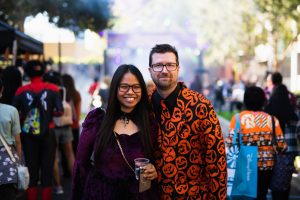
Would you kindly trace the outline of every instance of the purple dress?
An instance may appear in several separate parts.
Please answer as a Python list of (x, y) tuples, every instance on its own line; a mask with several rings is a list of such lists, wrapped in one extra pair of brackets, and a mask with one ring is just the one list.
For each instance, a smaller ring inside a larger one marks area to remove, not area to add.
[[(83, 129), (81, 134), (75, 161), (71, 200), (98, 200), (139, 199), (145, 200), (150, 199), (158, 199), (156, 181), (152, 181), (152, 185), (151, 189), (142, 193), (138, 193), (138, 182), (135, 178), (134, 173), (125, 162), (115, 139), (115, 138), (110, 142), (106, 150), (102, 154), (100, 161), (102, 162), (97, 165), (92, 165), (90, 160), (94, 147), (94, 142), (96, 138), (96, 133), (103, 119), (104, 113), (101, 109), (95, 109), (88, 114), (83, 125)], [(138, 132), (130, 136), (122, 134), (117, 136), (121, 144), (124, 153), (131, 166), (134, 167), (134, 159), (140, 157), (145, 157), (142, 150), (139, 132)]]

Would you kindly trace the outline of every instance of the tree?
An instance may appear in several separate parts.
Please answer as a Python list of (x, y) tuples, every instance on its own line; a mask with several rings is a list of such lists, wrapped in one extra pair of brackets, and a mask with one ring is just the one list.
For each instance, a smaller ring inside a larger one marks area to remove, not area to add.
[(106, 28), (110, 28), (112, 25), (111, 20), (113, 17), (111, 13), (111, 5), (109, 0), (41, 0), (0, 0), (0, 20), (7, 22), (17, 28), (23, 30), (24, 21), (27, 16), (33, 15), (33, 16), (41, 12), (47, 12), (49, 17), (49, 21), (54, 23), (60, 27), (68, 28), (76, 33), (84, 29), (90, 29), (94, 31), (98, 32)]
[[(280, 64), (285, 58), (284, 50), (295, 40), (300, 31), (300, 23), (296, 23), (300, 21), (300, 14), (299, 10), (300, 6), (299, 4), (299, 0), (255, 0), (256, 3), (259, 9), (263, 14), (263, 20), (259, 23), (264, 23), (263, 28), (262, 34), (267, 34), (267, 37), (263, 37), (265, 41), (263, 42), (272, 44), (274, 57), (273, 65), (278, 72)], [(290, 27), (294, 24), (294, 30)], [(280, 45), (283, 47), (280, 50)]]

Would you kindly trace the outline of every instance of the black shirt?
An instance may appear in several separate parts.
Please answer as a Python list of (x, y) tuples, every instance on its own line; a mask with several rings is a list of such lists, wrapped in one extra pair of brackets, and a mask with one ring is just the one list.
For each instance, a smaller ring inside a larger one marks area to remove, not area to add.
[(152, 101), (153, 107), (156, 117), (156, 119), (158, 119), (161, 117), (159, 116), (162, 111), (162, 108), (160, 102), (163, 101), (167, 107), (169, 111), (170, 114), (172, 115), (174, 108), (177, 102), (176, 101), (177, 98), (181, 88), (179, 84), (178, 83), (175, 89), (167, 98), (163, 99), (159, 94), (156, 89), (152, 96)]

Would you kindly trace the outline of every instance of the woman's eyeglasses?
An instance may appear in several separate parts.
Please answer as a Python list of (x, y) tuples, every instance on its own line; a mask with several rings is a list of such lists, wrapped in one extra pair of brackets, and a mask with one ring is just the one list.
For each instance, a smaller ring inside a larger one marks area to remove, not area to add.
[(119, 91), (122, 92), (128, 92), (130, 88), (134, 91), (132, 92), (139, 93), (142, 91), (141, 85), (139, 84), (127, 85), (129, 84), (120, 84), (119, 87)]

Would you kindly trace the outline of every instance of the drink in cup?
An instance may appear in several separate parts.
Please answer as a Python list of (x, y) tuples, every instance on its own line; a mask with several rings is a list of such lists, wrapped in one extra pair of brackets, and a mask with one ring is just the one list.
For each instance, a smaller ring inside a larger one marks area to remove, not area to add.
[(135, 160), (134, 158), (135, 166), (135, 175), (137, 180), (139, 180), (140, 175), (143, 171), (144, 170), (144, 166), (145, 166), (149, 163), (149, 159), (145, 158), (136, 158)]

